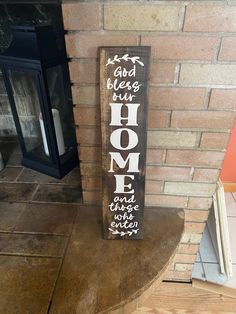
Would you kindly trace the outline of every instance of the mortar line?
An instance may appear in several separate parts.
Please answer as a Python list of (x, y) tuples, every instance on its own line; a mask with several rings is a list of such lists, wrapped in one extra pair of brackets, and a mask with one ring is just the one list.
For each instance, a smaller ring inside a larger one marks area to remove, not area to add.
[(222, 36), (220, 33), (217, 37), (218, 37), (217, 39), (217, 43), (215, 49), (214, 57), (213, 61), (215, 62), (219, 61), (219, 55), (221, 50), (223, 37)]
[(184, 7), (181, 7), (180, 12), (181, 12), (180, 17), (179, 25), (179, 29), (182, 33), (184, 30), (185, 19), (186, 15), (187, 7), (185, 4)]

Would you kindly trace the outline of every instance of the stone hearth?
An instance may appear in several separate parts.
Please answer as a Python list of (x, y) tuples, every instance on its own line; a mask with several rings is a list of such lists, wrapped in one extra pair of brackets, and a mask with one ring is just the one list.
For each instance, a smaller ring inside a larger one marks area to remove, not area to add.
[(84, 313), (84, 314), (109, 312), (119, 307), (119, 311), (127, 313), (136, 307), (137, 301), (142, 302), (162, 280), (164, 271), (172, 261), (183, 232), (184, 220), (184, 213), (181, 209), (149, 208), (145, 210), (145, 219), (144, 240), (111, 241), (102, 239), (101, 216), (101, 208), (97, 206), (81, 205), (80, 178), (79, 169), (75, 169), (62, 180), (58, 180), (25, 168), (20, 165), (21, 154), (16, 142), (1, 142), (0, 146), (6, 166), (0, 174), (0, 313), (12, 314), (17, 309), (18, 313), (24, 312), (46, 314)]

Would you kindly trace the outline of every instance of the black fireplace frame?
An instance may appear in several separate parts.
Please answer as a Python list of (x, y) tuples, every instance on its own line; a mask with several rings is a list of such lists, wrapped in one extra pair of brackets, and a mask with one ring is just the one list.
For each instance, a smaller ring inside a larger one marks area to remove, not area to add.
[[(78, 163), (78, 155), (75, 131), (71, 140), (72, 145), (69, 150), (64, 155), (59, 156), (54, 125), (53, 121), (51, 101), (47, 81), (46, 70), (55, 66), (62, 65), (63, 73), (63, 77), (65, 84), (69, 84), (65, 90), (71, 94), (67, 96), (67, 108), (73, 121), (73, 109), (67, 57), (64, 52), (57, 49), (55, 37), (51, 25), (34, 25), (30, 26), (12, 26), (13, 35), (13, 39), (12, 43), (6, 52), (0, 55), (0, 65), (14, 120), (17, 132), (19, 143), (23, 154), (22, 165), (31, 168), (35, 170), (57, 178), (61, 178), (74, 168)], [(33, 74), (36, 78), (36, 85), (43, 119), (46, 136), (50, 158), (48, 161), (37, 158), (33, 153), (27, 151), (21, 127), (11, 84), (8, 74), (8, 70), (18, 70)], [(40, 45), (47, 45), (47, 48), (42, 50)], [(29, 39), (32, 44), (31, 48), (28, 42)], [(14, 41), (14, 36), (17, 37)]]

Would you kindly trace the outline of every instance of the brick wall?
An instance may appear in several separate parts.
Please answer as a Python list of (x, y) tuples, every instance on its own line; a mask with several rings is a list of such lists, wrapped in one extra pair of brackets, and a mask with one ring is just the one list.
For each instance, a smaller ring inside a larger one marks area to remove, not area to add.
[(98, 47), (106, 45), (151, 45), (152, 51), (149, 97), (147, 165), (146, 184), (146, 206), (169, 206), (185, 208), (185, 232), (174, 261), (166, 275), (166, 279), (190, 281), (193, 265), (212, 201), (213, 195), (229, 137), (229, 132), (234, 120), (236, 105), (236, 1), (141, 1), (72, 1), (66, 1), (63, 5), (64, 25), (67, 30), (66, 41), (68, 54), (71, 59), (70, 68), (73, 92), (74, 110), (81, 165), (84, 202), (99, 204), (101, 197), (101, 151), (99, 121), (99, 106)]

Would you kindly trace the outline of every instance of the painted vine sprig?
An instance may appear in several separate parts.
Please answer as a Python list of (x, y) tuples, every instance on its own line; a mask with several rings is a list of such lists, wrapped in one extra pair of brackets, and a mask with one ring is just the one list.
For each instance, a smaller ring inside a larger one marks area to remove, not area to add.
[(106, 66), (110, 65), (108, 64), (113, 64), (114, 66), (115, 62), (121, 63), (120, 62), (122, 61), (120, 60), (128, 61), (130, 60), (134, 65), (136, 62), (142, 66), (144, 66), (143, 62), (140, 61), (140, 57), (138, 56), (130, 57), (129, 54), (126, 54), (121, 57), (118, 57), (118, 55), (115, 55), (113, 59), (109, 58), (108, 59)]
[(110, 232), (114, 235), (120, 235), (122, 237), (126, 235), (127, 235), (131, 236), (133, 233), (136, 234), (137, 234), (137, 233), (139, 229), (134, 229), (130, 231), (129, 230), (125, 232), (123, 231), (113, 230), (112, 228), (108, 228)]

